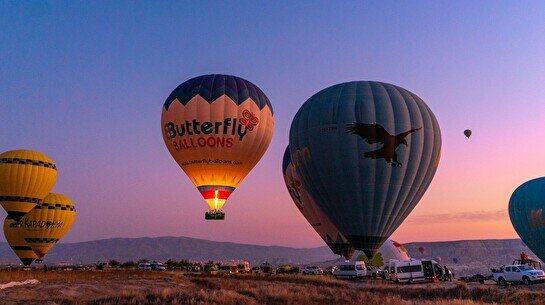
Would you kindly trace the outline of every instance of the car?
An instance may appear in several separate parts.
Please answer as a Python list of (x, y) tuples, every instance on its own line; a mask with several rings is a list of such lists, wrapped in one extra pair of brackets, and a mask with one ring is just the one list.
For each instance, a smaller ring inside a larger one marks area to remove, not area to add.
[(360, 279), (366, 276), (367, 272), (365, 262), (361, 261), (348, 261), (346, 262), (341, 262), (337, 263), (333, 272), (333, 277), (337, 278)]
[(366, 277), (374, 278), (378, 278), (381, 277), (381, 272), (380, 268), (371, 265), (366, 267), (367, 270)]
[(283, 264), (285, 265), (281, 265), (276, 271), (276, 274), (296, 274), (300, 273), (300, 268), (298, 267), (287, 264)]
[(151, 264), (149, 263), (139, 263), (138, 265), (138, 269), (141, 270), (151, 270)]
[(327, 274), (332, 275), (335, 270), (336, 267), (334, 266), (328, 266), (330, 267), (326, 267), (324, 270), (324, 274)]
[(158, 262), (152, 262), (150, 265), (151, 270), (161, 271), (166, 270), (165, 266), (162, 263)]
[(302, 274), (307, 275), (321, 275), (323, 274), (323, 270), (320, 267), (312, 265), (313, 266), (306, 266), (301, 270)]
[(505, 286), (509, 283), (522, 283), (526, 285), (530, 285), (534, 283), (541, 282), (545, 282), (545, 273), (541, 270), (535, 269), (527, 265), (508, 265), (496, 270), (493, 274), (493, 279), (498, 285)]
[(254, 267), (251, 269), (252, 274), (253, 273), (257, 273), (255, 274), (261, 273), (261, 271), (260, 267), (256, 267), (258, 266)]

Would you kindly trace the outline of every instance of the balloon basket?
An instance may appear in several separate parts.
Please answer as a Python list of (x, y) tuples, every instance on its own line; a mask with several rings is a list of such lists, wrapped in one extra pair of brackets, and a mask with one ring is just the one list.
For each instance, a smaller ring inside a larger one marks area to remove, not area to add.
[(208, 220), (224, 220), (225, 218), (225, 213), (221, 211), (210, 211), (205, 213), (205, 219)]

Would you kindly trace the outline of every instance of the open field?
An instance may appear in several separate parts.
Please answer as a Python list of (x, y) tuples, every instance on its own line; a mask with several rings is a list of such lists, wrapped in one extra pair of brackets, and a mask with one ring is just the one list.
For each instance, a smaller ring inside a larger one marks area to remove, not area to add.
[(8, 288), (0, 291), (1, 304), (60, 304), (64, 305), (75, 304), (105, 305), (110, 304), (218, 304), (226, 305), (241, 304), (363, 304), (420, 304), (424, 305), (441, 304), (445, 305), (476, 304), (545, 304), (545, 284), (540, 284), (529, 287), (515, 286), (504, 288), (493, 285), (467, 285), (455, 282), (434, 284), (398, 285), (378, 280), (370, 280), (355, 282), (337, 280), (324, 276), (267, 276), (245, 275), (224, 277), (205, 275), (184, 274), (178, 272), (135, 271), (51, 271), (46, 274), (39, 271), (0, 271), (0, 283), (4, 284), (10, 281), (22, 281), (28, 279), (38, 279), (38, 284)]

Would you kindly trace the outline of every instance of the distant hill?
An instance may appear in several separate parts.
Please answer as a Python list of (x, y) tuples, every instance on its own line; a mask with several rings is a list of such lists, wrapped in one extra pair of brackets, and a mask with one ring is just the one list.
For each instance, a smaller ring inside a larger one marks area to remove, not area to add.
[[(99, 261), (107, 261), (114, 259), (122, 262), (146, 258), (151, 260), (164, 261), (170, 259), (188, 259), (198, 261), (214, 260), (215, 261), (246, 260), (252, 263), (259, 263), (266, 260), (272, 263), (299, 263), (325, 261), (337, 258), (327, 247), (311, 248), (295, 248), (276, 246), (264, 246), (211, 241), (186, 237), (158, 237), (154, 238), (117, 238), (75, 243), (63, 243), (56, 245), (46, 257), (47, 262), (95, 263)], [(6, 243), (0, 243), (0, 263), (8, 263), (17, 262), (18, 260)]]
[[(331, 262), (339, 259), (339, 256), (333, 254), (327, 247), (309, 248), (295, 248), (275, 246), (264, 246), (211, 241), (186, 237), (158, 237), (154, 238), (117, 238), (75, 243), (60, 243), (46, 257), (46, 262), (96, 263), (98, 261), (107, 261), (115, 259), (121, 262), (146, 258), (151, 260), (164, 261), (171, 258), (176, 259), (187, 259), (199, 261), (227, 261), (241, 259), (256, 264), (267, 260), (274, 264), (286, 263), (301, 264), (308, 263)], [(419, 242), (404, 244), (410, 256), (416, 258), (439, 258), (459, 275), (477, 273), (488, 273), (490, 267), (498, 267), (504, 264), (512, 262), (523, 250), (533, 257), (537, 257), (518, 239), (509, 239), (505, 240), (483, 240), (432, 242)], [(6, 243), (0, 243), (0, 263), (4, 264), (19, 262)], [(427, 250), (422, 254), (418, 250), (421, 246)], [(454, 257), (459, 261), (454, 263)]]

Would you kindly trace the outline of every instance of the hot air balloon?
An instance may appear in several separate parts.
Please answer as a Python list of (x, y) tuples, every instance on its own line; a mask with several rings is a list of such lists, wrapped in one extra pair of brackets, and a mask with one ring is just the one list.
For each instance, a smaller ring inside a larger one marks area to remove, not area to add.
[(365, 254), (361, 251), (356, 251), (354, 255), (356, 258), (356, 260), (365, 261), (370, 264), (374, 266), (381, 267), (385, 264), (390, 260), (409, 260), (410, 258), (406, 249), (403, 245), (393, 240), (389, 239), (390, 240), (385, 241), (378, 251), (370, 261)]
[(542, 260), (545, 260), (545, 220), (543, 211), (545, 210), (545, 176), (525, 182), (514, 191), (510, 199), (508, 209), (510, 219), (514, 228), (526, 246)]
[(419, 247), (418, 249), (421, 254), (424, 254), (426, 250), (424, 247)]
[(314, 201), (303, 187), (292, 163), (289, 152), (288, 146), (284, 154), (282, 167), (283, 169), (284, 180), (289, 193), (298, 209), (313, 228), (320, 236), (325, 241), (328, 246), (335, 254), (344, 256), (348, 261), (352, 256), (354, 249), (334, 225), (328, 220), (326, 216), (316, 205)]
[(23, 229), (19, 222), (13, 219), (8, 216), (4, 222), (3, 229), (6, 240), (9, 245), (16, 255), (21, 261), (25, 265), (29, 265), (38, 257), (27, 242), (25, 241), (22, 233)]
[(274, 125), (273, 109), (269, 100), (257, 86), (244, 79), (233, 76), (216, 74), (196, 77), (181, 84), (168, 96), (163, 106), (161, 122), (165, 144), (174, 159), (201, 193), (210, 208), (210, 212), (205, 213), (205, 219), (224, 219), (222, 208), (229, 196), (260, 159), (267, 149), (272, 137)]
[(39, 258), (43, 258), (48, 251), (69, 231), (72, 226), (76, 216), (76, 212), (75, 207), (71, 199), (62, 194), (50, 193), (47, 197), (32, 210), (23, 217), (20, 222), (22, 229), (21, 233), (25, 240)]
[(7, 212), (11, 219), (19, 220), (47, 195), (54, 185), (56, 181), (57, 173), (56, 166), (52, 160), (44, 154), (30, 150), (13, 150), (0, 154), (0, 203)]
[(471, 138), (470, 137), (472, 133), (472, 131), (468, 129), (467, 128), (464, 132), (464, 134), (467, 138)]
[(402, 88), (390, 84), (368, 81), (358, 81), (335, 85), (319, 92), (306, 101), (296, 114), (290, 129), (290, 153), (297, 172), (305, 188), (320, 208), (356, 249), (363, 250), (370, 257), (395, 230), (419, 202), (435, 174), (440, 157), (441, 145), (441, 136), (438, 123), (428, 106), (416, 95)]

